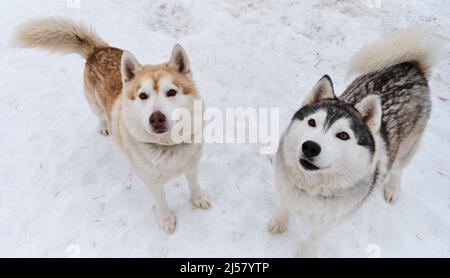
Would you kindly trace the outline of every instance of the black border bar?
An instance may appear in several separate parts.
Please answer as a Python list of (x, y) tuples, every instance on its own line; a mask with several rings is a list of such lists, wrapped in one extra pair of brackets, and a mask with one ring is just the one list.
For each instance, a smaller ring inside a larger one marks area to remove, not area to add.
[(186, 276), (199, 277), (271, 277), (275, 274), (290, 275), (294, 274), (300, 277), (306, 275), (331, 275), (342, 274), (359, 276), (363, 275), (424, 274), (450, 274), (450, 260), (446, 259), (306, 259), (302, 260), (298, 259), (0, 259), (0, 274), (55, 274), (59, 277), (89, 275), (102, 275), (106, 274), (123, 275), (129, 275), (138, 274), (144, 277), (156, 277), (153, 275), (171, 275), (175, 277), (182, 277)]

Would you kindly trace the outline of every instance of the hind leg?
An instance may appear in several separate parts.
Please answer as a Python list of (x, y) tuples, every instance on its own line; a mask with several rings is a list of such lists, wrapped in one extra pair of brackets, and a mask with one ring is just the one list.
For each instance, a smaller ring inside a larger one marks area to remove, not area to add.
[(110, 130), (109, 126), (108, 121), (105, 117), (99, 117), (99, 128), (98, 126), (99, 133), (103, 135), (104, 136), (109, 136), (110, 132), (109, 130)]
[(384, 189), (384, 194), (385, 200), (389, 203), (395, 203), (398, 199), (400, 194), (401, 186), (401, 177), (402, 173), (401, 171), (397, 171), (391, 173), (388, 181)]
[(110, 133), (109, 121), (107, 116), (104, 110), (100, 105), (96, 97), (95, 98), (95, 93), (90, 91), (85, 87), (84, 92), (85, 92), (85, 96), (90, 106), (92, 111), (97, 115), (99, 123), (99, 133), (107, 137)]
[(388, 181), (385, 186), (384, 190), (384, 194), (385, 200), (389, 203), (395, 203), (398, 199), (400, 194), (401, 188), (401, 182), (402, 172), (405, 167), (409, 164), (413, 157), (416, 153), (420, 145), (421, 137), (420, 135), (416, 135), (407, 140), (400, 152), (395, 163), (394, 164), (394, 168), (391, 172)]

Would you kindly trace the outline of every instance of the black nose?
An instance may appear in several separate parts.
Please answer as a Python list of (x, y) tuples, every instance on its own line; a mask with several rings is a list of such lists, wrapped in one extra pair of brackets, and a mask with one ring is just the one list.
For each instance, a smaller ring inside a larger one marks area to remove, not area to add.
[(306, 141), (302, 146), (302, 150), (304, 154), (307, 158), (313, 158), (317, 156), (321, 153), (321, 147), (316, 143), (312, 141)]
[(157, 131), (164, 129), (165, 129), (166, 117), (162, 112), (158, 111), (152, 114), (150, 118), (150, 123), (154, 130)]

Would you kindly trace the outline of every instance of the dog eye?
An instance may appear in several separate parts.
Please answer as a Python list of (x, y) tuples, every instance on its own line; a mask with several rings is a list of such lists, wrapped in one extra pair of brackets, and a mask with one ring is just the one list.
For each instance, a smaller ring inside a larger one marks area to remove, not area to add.
[(339, 133), (337, 134), (337, 138), (342, 139), (340, 140), (346, 141), (350, 139), (350, 135), (349, 137), (348, 133), (344, 132)]
[(308, 121), (308, 125), (311, 127), (315, 128), (317, 125), (315, 120), (313, 119), (312, 119)]
[(178, 92), (176, 90), (172, 89), (167, 92), (167, 97), (172, 97), (176, 96)]
[(141, 93), (139, 96), (140, 99), (143, 100), (147, 100), (148, 98), (148, 94), (144, 93)]

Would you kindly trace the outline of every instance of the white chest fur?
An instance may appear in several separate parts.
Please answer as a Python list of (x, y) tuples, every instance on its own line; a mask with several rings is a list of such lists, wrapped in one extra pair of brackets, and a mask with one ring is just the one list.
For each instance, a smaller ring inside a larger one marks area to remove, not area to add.
[(202, 144), (185, 144), (170, 146), (166, 146), (137, 142), (129, 136), (122, 136), (123, 144), (122, 148), (130, 160), (137, 175), (149, 183), (163, 184), (174, 178), (184, 175), (188, 171), (197, 167), (202, 154)]
[(116, 141), (131, 163), (136, 174), (147, 184), (154, 184), (159, 185), (164, 184), (174, 178), (184, 175), (188, 171), (196, 168), (201, 158), (203, 148), (202, 144), (189, 144), (167, 145), (162, 145), (140, 142), (133, 138), (125, 126), (120, 113), (120, 107), (116, 107), (117, 112), (113, 114), (112, 129)]
[(308, 180), (308, 178), (302, 175), (301, 171), (292, 169), (296, 165), (290, 165), (289, 161), (286, 161), (280, 151), (277, 158), (276, 175), (276, 183), (282, 199), (283, 205), (292, 213), (300, 216), (311, 225), (322, 225), (335, 222), (355, 209), (362, 203), (369, 193), (371, 189), (371, 185), (369, 178), (363, 181), (359, 182), (353, 186), (343, 190), (327, 190), (327, 188), (336, 188), (335, 184), (341, 181), (332, 179), (314, 180)]

